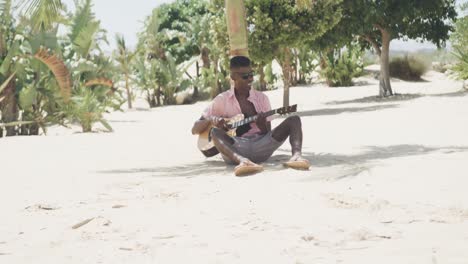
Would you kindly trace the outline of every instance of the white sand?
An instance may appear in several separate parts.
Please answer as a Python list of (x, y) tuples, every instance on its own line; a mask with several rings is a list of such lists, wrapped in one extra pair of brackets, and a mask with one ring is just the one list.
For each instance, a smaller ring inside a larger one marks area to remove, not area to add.
[[(320, 85), (291, 88), (291, 103), (297, 103), (302, 113), (304, 136), (304, 153), (314, 167), (309, 171), (297, 171), (282, 168), (281, 162), (288, 158), (290, 147), (286, 142), (265, 165), (265, 171), (254, 176), (242, 178), (233, 177), (233, 167), (224, 165), (220, 158), (204, 159), (195, 147), (196, 138), (190, 134), (190, 128), (207, 103), (114, 113), (107, 117), (116, 132), (84, 134), (77, 133), (78, 129), (51, 128), (47, 137), (20, 137), (0, 139), (1, 211), (0, 234), (0, 263), (301, 263), (468, 263), (468, 105), (468, 95), (455, 92), (462, 88), (462, 82), (453, 81), (438, 73), (430, 72), (425, 78), (428, 82), (411, 83), (393, 80), (393, 88), (398, 93), (419, 93), (423, 96), (409, 100), (381, 102), (357, 99), (377, 94), (377, 81), (369, 78), (360, 78), (362, 85), (351, 88), (328, 88)], [(267, 92), (274, 107), (282, 105), (282, 90)], [(94, 219), (75, 230), (71, 227), (88, 219)]]

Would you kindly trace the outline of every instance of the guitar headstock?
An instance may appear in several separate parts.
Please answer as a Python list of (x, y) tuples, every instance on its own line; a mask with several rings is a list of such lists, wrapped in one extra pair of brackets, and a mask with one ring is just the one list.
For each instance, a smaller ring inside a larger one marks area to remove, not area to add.
[(284, 115), (295, 112), (297, 112), (297, 104), (294, 105), (285, 107), (284, 107), (277, 109), (277, 114)]

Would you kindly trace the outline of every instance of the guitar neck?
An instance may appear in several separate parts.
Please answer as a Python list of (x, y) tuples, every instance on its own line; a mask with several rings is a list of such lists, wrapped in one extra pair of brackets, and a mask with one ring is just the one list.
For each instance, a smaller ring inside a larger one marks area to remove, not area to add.
[[(231, 129), (233, 129), (255, 121), (258, 117), (258, 115), (254, 115), (254, 116), (249, 117), (239, 121), (235, 122), (231, 124)], [(274, 109), (274, 110), (269, 111), (265, 113), (266, 118), (267, 117), (273, 115), (277, 113), (278, 109)]]

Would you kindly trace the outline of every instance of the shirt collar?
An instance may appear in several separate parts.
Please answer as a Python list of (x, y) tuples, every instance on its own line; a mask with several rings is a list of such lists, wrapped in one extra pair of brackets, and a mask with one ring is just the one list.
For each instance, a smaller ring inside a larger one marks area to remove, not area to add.
[[(249, 97), (247, 98), (249, 101), (254, 100), (257, 98), (257, 94), (255, 90), (252, 87), (251, 90), (249, 92)], [(229, 91), (228, 90), (228, 94), (230, 98), (235, 97), (235, 91), (234, 87), (231, 87)]]

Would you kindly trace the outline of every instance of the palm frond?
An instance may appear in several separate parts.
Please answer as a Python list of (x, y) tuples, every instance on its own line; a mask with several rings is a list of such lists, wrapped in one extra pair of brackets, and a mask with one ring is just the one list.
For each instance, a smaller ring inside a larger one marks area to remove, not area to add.
[(72, 88), (70, 74), (67, 68), (62, 60), (54, 54), (50, 54), (46, 49), (42, 48), (33, 56), (42, 62), (47, 65), (54, 75), (57, 81), (60, 88), (60, 91), (65, 101), (68, 102), (70, 97)]
[(61, 0), (22, 0), (20, 6), (23, 6), (24, 14), (31, 19), (33, 31), (48, 30), (54, 27), (54, 24), (62, 20), (61, 12), (64, 8)]
[(94, 15), (92, 12), (92, 1), (90, 0), (84, 0), (80, 6), (78, 1), (78, 3), (76, 9), (76, 11), (73, 17), (72, 26), (70, 37), (70, 38), (73, 43), (78, 37), (82, 31), (86, 28), (88, 24), (94, 20)]
[(10, 24), (11, 20), (12, 2), (11, 0), (4, 0), (0, 2), (0, 20), (2, 24), (7, 26)]
[(97, 78), (95, 79), (90, 80), (85, 83), (85, 86), (88, 87), (95, 85), (101, 85), (113, 88), (113, 81), (109, 79), (105, 78)]
[(91, 22), (84, 27), (78, 34), (73, 43), (75, 47), (75, 48), (80, 54), (83, 58), (86, 58), (89, 54), (95, 42), (95, 36), (98, 32), (100, 27), (100, 22), (96, 21), (95, 22)]

